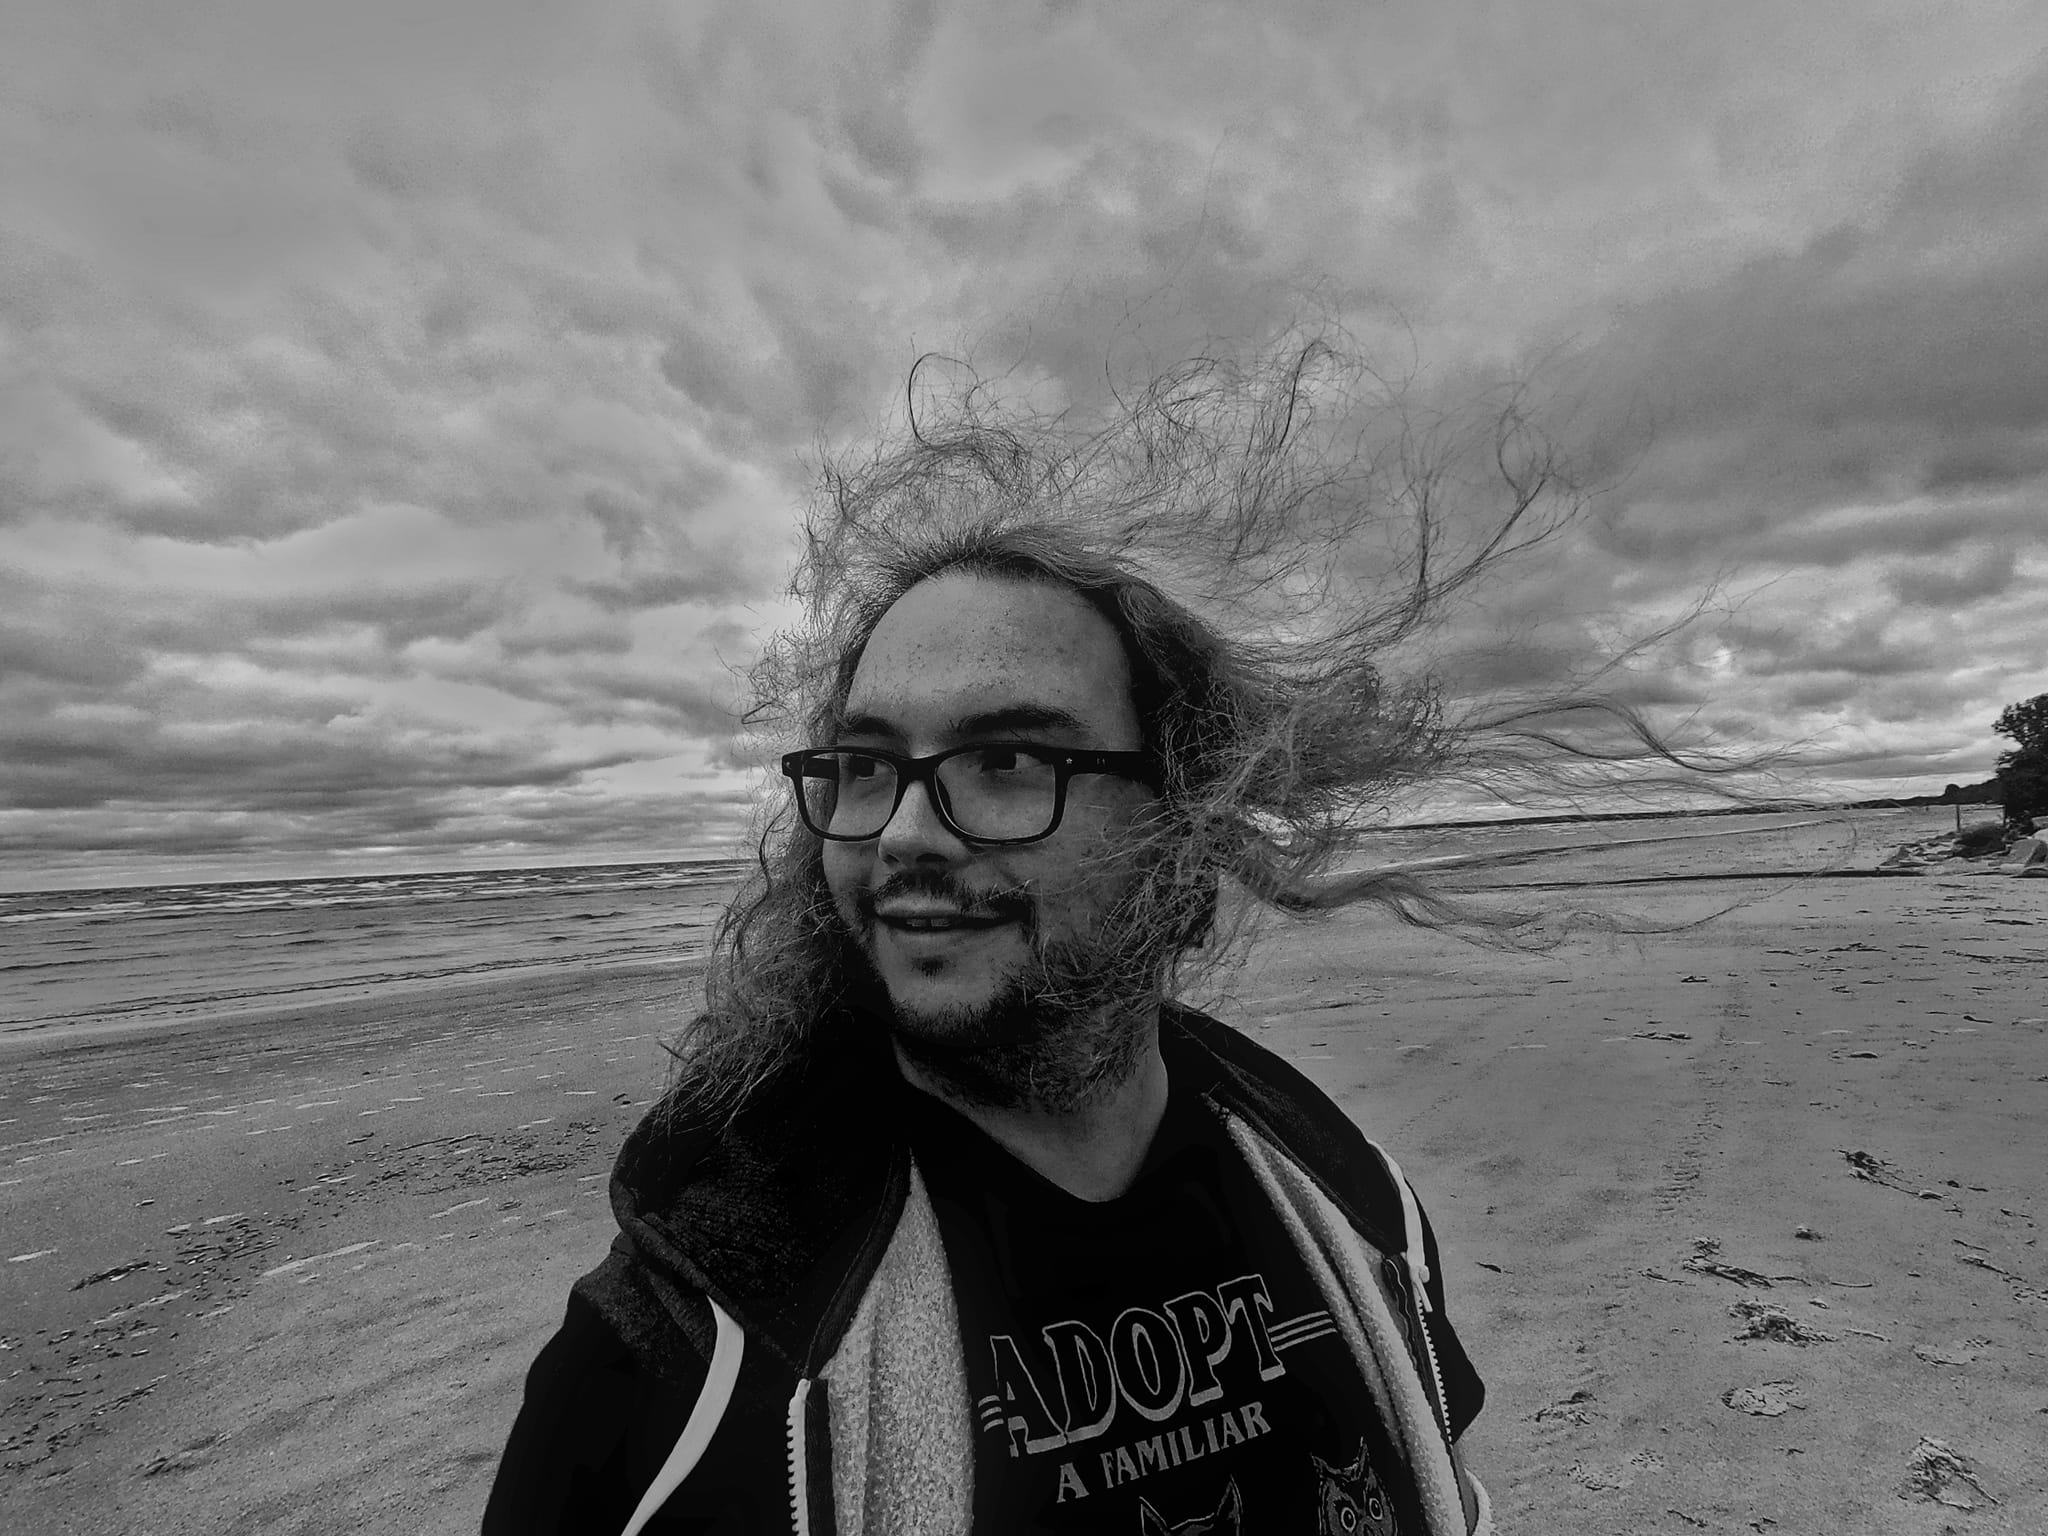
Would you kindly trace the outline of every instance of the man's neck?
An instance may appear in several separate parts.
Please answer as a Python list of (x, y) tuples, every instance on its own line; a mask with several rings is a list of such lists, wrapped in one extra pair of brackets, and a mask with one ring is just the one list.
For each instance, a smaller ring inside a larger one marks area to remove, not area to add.
[(1132, 1073), (1120, 1085), (1072, 1111), (1056, 1111), (1035, 1106), (993, 1107), (967, 1100), (949, 1091), (946, 1083), (897, 1052), (898, 1063), (907, 1081), (960, 1113), (1035, 1172), (1081, 1200), (1104, 1202), (1124, 1193), (1137, 1178), (1164, 1114), (1168, 1097), (1168, 1078), (1155, 1027)]

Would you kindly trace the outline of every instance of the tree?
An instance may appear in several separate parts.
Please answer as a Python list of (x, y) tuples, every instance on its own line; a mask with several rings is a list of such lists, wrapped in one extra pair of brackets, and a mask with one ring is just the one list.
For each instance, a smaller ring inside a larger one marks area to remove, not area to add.
[(1998, 758), (1998, 781), (2007, 823), (2018, 831), (2028, 831), (2048, 818), (2048, 692), (2006, 707), (1994, 723), (1994, 730), (2019, 742), (2019, 746)]
[(1992, 726), (1997, 733), (2010, 737), (2019, 743), (2021, 750), (2048, 751), (2048, 693), (2043, 693), (2023, 702), (2007, 705)]

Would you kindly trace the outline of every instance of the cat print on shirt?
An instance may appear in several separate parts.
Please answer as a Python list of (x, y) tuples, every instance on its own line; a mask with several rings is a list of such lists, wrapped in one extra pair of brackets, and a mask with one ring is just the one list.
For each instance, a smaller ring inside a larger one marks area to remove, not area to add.
[(1146, 1499), (1139, 1499), (1140, 1536), (1241, 1536), (1242, 1500), (1236, 1480), (1232, 1478), (1227, 1485), (1222, 1501), (1212, 1513), (1169, 1525)]
[(1320, 1479), (1317, 1536), (1398, 1536), (1398, 1527), (1387, 1495), (1368, 1462), (1365, 1444), (1361, 1437), (1358, 1454), (1348, 1466), (1335, 1467), (1312, 1455)]

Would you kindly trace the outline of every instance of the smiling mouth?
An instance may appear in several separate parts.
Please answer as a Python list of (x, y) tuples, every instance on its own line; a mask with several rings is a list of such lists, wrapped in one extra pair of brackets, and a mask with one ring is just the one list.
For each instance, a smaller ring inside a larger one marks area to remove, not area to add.
[(998, 916), (970, 916), (962, 914), (896, 915), (878, 915), (878, 921), (884, 926), (901, 931), (916, 933), (929, 933), (963, 931), (979, 931), (994, 927), (1010, 919)]

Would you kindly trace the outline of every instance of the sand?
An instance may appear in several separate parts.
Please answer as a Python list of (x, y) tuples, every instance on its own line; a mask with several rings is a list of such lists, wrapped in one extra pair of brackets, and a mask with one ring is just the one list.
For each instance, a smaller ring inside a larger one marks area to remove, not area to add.
[[(1601, 886), (1627, 913), (1670, 924), (1744, 902), (1705, 926), (1632, 939), (1583, 934), (1541, 957), (1484, 951), (1358, 913), (1276, 934), (1224, 986), (1230, 1016), (1314, 1077), (1403, 1161), (1438, 1222), (1455, 1318), (1489, 1383), (1489, 1406), (1466, 1442), (1507, 1532), (2048, 1532), (2048, 1258), (2036, 1241), (2048, 1194), (2048, 883), (1939, 864), (1917, 875)], [(530, 1358), (556, 1323), (571, 1280), (603, 1255), (613, 1227), (603, 1192), (611, 1155), (662, 1079), (658, 1037), (689, 1003), (690, 977), (671, 969), (573, 974), (0, 1052), (0, 1494), (10, 1532), (290, 1532), (474, 1530)], [(1589, 853), (1573, 880), (1695, 875), (1741, 863), (1727, 838)], [(1737, 841), (1763, 866), (1814, 858), (1816, 831)], [(1864, 870), (1911, 831), (1889, 821), (1852, 862)], [(1563, 907), (1589, 894), (1577, 886), (1522, 893)]]

